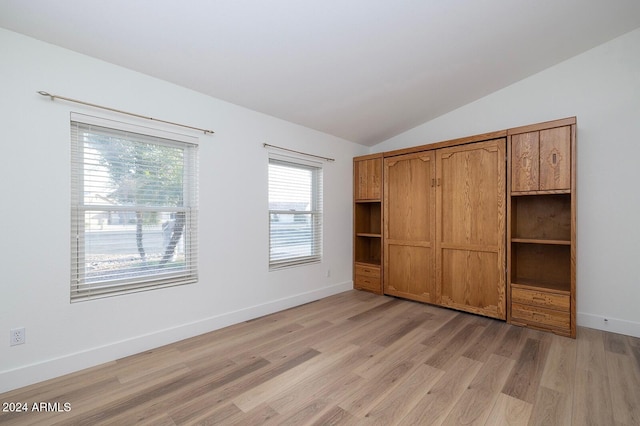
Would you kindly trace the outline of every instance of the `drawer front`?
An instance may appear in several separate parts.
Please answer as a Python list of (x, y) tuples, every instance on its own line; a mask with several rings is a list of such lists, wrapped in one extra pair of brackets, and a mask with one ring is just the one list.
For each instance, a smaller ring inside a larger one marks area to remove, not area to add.
[(569, 295), (565, 295), (540, 291), (527, 290), (516, 288), (512, 288), (512, 302), (515, 303), (537, 306), (545, 308), (569, 312), (570, 308), (570, 300)]
[(358, 289), (362, 289), (372, 291), (379, 293), (382, 291), (381, 286), (381, 282), (379, 277), (373, 277), (361, 275), (355, 275), (355, 287)]
[(380, 278), (380, 269), (379, 267), (371, 266), (365, 266), (356, 264), (355, 267), (355, 275), (358, 276), (371, 277), (376, 278)]
[(563, 329), (570, 329), (570, 316), (569, 312), (559, 311), (519, 304), (520, 303), (512, 303), (512, 318), (514, 321), (518, 321)]

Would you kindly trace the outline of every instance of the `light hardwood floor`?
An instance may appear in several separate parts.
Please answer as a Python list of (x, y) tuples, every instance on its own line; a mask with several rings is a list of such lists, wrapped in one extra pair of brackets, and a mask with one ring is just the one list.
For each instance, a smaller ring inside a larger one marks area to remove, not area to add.
[(0, 413), (0, 425), (86, 425), (109, 424), (173, 425), (188, 424), (259, 425), (347, 424), (408, 425), (454, 424), (495, 425), (505, 424), (630, 426), (640, 424), (640, 339), (579, 327), (577, 340), (509, 325), (503, 322), (451, 310), (354, 290), (82, 371), (0, 395), (0, 402), (28, 402), (30, 410), (35, 402), (70, 403), (70, 412)]

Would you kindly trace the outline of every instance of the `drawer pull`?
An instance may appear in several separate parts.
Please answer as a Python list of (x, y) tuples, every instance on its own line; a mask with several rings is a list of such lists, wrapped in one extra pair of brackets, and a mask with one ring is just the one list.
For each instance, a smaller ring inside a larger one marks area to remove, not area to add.
[(546, 302), (546, 298), (542, 297), (535, 297), (534, 295), (533, 300), (534, 301)]

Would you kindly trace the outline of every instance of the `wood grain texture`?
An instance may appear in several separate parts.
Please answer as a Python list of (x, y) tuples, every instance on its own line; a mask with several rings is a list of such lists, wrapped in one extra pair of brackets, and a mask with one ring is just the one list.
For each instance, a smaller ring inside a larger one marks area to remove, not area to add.
[(438, 150), (436, 154), (436, 287), (439, 291), (441, 305), (506, 320), (505, 236), (506, 232), (506, 139), (492, 140)]
[(380, 200), (382, 195), (382, 155), (377, 155), (372, 158), (368, 156), (364, 158), (358, 157), (354, 158), (354, 198), (357, 200)]
[(530, 132), (511, 136), (511, 188), (512, 192), (536, 191), (540, 189), (539, 184), (540, 169), (539, 132)]
[(565, 336), (576, 337), (576, 152), (576, 117), (508, 130), (508, 142), (510, 177), (508, 199), (508, 237), (507, 263), (509, 268), (508, 285), (508, 319), (510, 323), (548, 331)]
[(491, 425), (506, 424), (551, 425), (634, 425), (640, 422), (640, 339), (579, 327), (576, 340), (511, 325), (493, 319), (399, 299), (354, 290), (61, 377), (0, 395), (0, 402), (70, 402), (70, 412), (0, 413), (0, 424), (5, 425), (274, 425), (347, 425), (448, 424)]
[[(382, 154), (354, 158), (353, 162), (354, 184), (353, 225), (354, 229), (353, 248), (353, 257), (355, 264), (353, 279), (354, 288), (370, 291), (377, 294), (382, 294), (382, 279), (381, 275), (382, 255), (382, 208), (381, 204), (383, 195), (382, 164)], [(360, 273), (362, 268), (373, 268), (377, 271), (376, 275)]]
[(540, 130), (540, 168), (539, 166), (540, 177), (539, 188), (541, 191), (570, 189), (571, 185), (571, 127), (569, 126)]
[(385, 294), (403, 297), (426, 302), (435, 302), (435, 265), (434, 250), (435, 226), (435, 157), (433, 151), (388, 158), (384, 160), (384, 191), (385, 195), (384, 210), (384, 274), (383, 285)]

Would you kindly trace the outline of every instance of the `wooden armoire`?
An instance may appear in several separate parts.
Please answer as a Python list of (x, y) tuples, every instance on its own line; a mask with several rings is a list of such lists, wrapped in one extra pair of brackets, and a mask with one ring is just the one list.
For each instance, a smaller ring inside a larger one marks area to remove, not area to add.
[(354, 158), (354, 284), (355, 288), (447, 307), (575, 337), (575, 117), (415, 147)]

